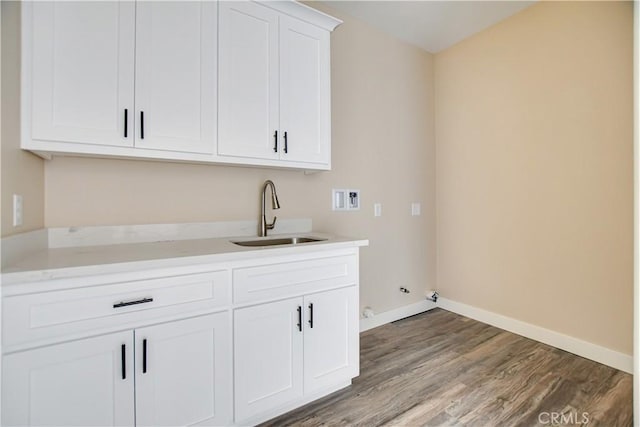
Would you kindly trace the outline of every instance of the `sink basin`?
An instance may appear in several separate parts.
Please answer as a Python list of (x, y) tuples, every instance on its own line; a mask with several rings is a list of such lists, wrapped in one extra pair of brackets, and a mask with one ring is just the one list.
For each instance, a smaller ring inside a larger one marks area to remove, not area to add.
[(295, 245), (299, 244), (317, 242), (327, 240), (323, 238), (305, 237), (286, 237), (288, 238), (283, 238), (263, 239), (247, 241), (232, 241), (230, 242), (241, 246), (252, 247), (264, 247), (286, 245)]

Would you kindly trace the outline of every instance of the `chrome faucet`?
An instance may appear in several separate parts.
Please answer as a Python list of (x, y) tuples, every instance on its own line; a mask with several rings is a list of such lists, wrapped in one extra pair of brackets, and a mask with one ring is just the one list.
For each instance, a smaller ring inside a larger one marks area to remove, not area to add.
[(275, 184), (270, 180), (266, 180), (264, 184), (262, 189), (261, 202), (261, 212), (260, 225), (259, 236), (263, 237), (267, 236), (267, 231), (273, 229), (275, 225), (277, 218), (278, 217), (274, 216), (273, 222), (269, 224), (266, 220), (265, 203), (265, 199), (267, 187), (271, 187), (271, 199), (272, 209), (279, 209), (280, 207), (276, 192)]

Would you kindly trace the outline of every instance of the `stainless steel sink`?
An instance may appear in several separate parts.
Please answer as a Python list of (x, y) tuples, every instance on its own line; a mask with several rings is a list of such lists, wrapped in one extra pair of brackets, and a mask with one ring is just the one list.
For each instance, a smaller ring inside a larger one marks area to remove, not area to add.
[(289, 237), (285, 238), (276, 238), (262, 239), (246, 241), (232, 241), (230, 242), (241, 246), (252, 247), (265, 247), (272, 246), (289, 245), (293, 245), (316, 242), (327, 240), (323, 238), (307, 237)]

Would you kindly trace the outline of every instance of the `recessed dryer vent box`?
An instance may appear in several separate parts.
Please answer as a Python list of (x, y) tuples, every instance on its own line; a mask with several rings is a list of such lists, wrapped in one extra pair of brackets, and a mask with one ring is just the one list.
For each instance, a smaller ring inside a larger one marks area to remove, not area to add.
[(356, 189), (332, 189), (332, 209), (335, 211), (341, 211), (360, 210), (360, 199), (359, 195), (360, 191)]

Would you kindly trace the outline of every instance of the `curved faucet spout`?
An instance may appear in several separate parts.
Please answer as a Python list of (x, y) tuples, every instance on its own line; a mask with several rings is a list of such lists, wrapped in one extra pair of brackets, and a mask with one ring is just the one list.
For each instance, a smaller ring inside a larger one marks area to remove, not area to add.
[(274, 183), (270, 180), (266, 180), (262, 188), (261, 197), (261, 213), (259, 235), (261, 237), (267, 236), (267, 231), (273, 229), (278, 218), (274, 216), (272, 223), (267, 223), (266, 218), (266, 192), (268, 187), (272, 188), (271, 189), (271, 201), (272, 209), (279, 209), (280, 207)]

